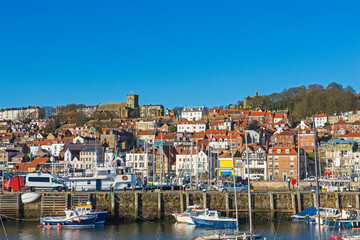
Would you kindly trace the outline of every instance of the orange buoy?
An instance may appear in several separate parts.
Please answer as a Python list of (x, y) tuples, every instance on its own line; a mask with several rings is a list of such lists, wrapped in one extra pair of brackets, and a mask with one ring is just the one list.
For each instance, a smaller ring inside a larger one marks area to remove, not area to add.
[(38, 225), (38, 228), (44, 227), (42, 225)]
[(50, 223), (48, 223), (48, 226), (50, 226)]
[(79, 224), (81, 221), (80, 217), (78, 220)]
[(57, 223), (59, 224), (56, 226), (60, 227), (61, 225), (61, 223)]
[(75, 222), (73, 221), (75, 220), (71, 219), (71, 223)]

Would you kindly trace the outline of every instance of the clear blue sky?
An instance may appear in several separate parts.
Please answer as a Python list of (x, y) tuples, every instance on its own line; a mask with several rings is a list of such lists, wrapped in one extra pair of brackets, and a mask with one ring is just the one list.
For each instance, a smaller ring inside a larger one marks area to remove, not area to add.
[(100, 102), (123, 102), (131, 91), (140, 95), (140, 104), (162, 104), (168, 107), (204, 104), (209, 107), (233, 103), (258, 91), (261, 95), (281, 91), (285, 88), (316, 83), (326, 85), (334, 80), (344, 86), (351, 85), (358, 93), (360, 89), (360, 1), (216, 1), (181, 1), (177, 0), (151, 1), (110, 1), (22, 0), (1, 0), (0, 8), (0, 108), (34, 105), (49, 105), (54, 106), (75, 103), (94, 105)]

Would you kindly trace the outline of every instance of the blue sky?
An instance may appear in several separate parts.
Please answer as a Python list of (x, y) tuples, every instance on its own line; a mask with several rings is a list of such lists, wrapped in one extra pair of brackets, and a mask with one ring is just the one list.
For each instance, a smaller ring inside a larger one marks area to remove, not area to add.
[(75, 103), (94, 105), (100, 102), (121, 102), (126, 100), (126, 94), (133, 92), (140, 95), (140, 104), (162, 104), (167, 107), (204, 104), (209, 107), (234, 103), (248, 95), (252, 95), (257, 91), (261, 95), (281, 91), (285, 88), (316, 83), (326, 85), (335, 81), (345, 86), (350, 85), (359, 93), (360, 85), (360, 1), (354, 1), (198, 1), (94, 1), (2, 0), (0, 4), (0, 108), (34, 105), (49, 105), (54, 106)]

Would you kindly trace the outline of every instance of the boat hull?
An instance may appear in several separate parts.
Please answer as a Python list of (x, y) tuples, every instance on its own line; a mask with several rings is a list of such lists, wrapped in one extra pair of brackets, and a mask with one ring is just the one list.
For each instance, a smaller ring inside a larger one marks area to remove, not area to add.
[(217, 228), (235, 228), (236, 226), (236, 219), (228, 219), (216, 220), (206, 219), (191, 217), (192, 220), (196, 226), (203, 226)]
[(96, 216), (83, 216), (85, 217), (81, 217), (69, 219), (60, 217), (48, 217), (42, 218), (41, 217), (40, 222), (42, 226), (51, 227), (81, 227), (94, 226), (96, 222)]
[(34, 202), (38, 199), (40, 198), (40, 194), (38, 193), (25, 193), (21, 195), (21, 199), (23, 203), (30, 203)]
[(108, 213), (107, 211), (102, 211), (98, 212), (93, 212), (89, 213), (89, 215), (93, 215), (96, 216), (95, 224), (104, 224), (106, 219), (106, 217)]
[(360, 220), (350, 220), (332, 219), (326, 219), (324, 220), (323, 221), (323, 225), (325, 225), (329, 227), (336, 227), (347, 228), (360, 227)]

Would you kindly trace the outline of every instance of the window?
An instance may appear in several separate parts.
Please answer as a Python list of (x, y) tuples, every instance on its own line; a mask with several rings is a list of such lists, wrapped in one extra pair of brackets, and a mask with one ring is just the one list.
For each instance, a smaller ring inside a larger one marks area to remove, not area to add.
[(279, 174), (279, 172), (277, 171), (273, 172), (276, 173), (273, 175), (278, 176)]
[(269, 168), (272, 168), (273, 167), (272, 162), (269, 162)]
[(275, 156), (275, 161), (279, 160), (278, 159), (278, 156)]
[(290, 160), (293, 161), (294, 161), (295, 157), (294, 156), (290, 156)]
[(290, 153), (290, 149), (286, 149), (285, 153), (286, 151), (286, 153)]
[(275, 163), (275, 168), (279, 168), (278, 163)]
[(294, 168), (294, 163), (290, 163), (290, 168)]
[(279, 149), (278, 148), (277, 153), (281, 153), (281, 149)]
[(294, 176), (294, 171), (292, 169), (290, 172), (290, 176)]
[(270, 148), (269, 153), (273, 153), (273, 149), (271, 149)]

